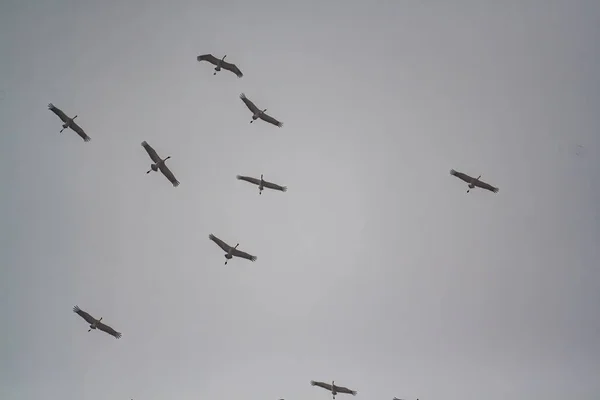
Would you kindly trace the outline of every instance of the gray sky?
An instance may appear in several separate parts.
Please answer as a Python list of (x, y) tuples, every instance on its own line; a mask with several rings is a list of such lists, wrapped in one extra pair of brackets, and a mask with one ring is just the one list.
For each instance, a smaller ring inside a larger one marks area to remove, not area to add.
[[(596, 1), (359, 1), (187, 1), (5, 0), (0, 3), (0, 223), (0, 319), (0, 398), (10, 400), (192, 399), (329, 400), (330, 394), (309, 384), (310, 379), (330, 381), (358, 390), (357, 399), (566, 399), (596, 399), (600, 389), (600, 249), (599, 117), (600, 103), (600, 4)], [(140, 144), (146, 139), (167, 161), (182, 185), (175, 189), (160, 174), (144, 174), (151, 162)], [(225, 71), (213, 77), (211, 66), (194, 60), (202, 53), (225, 54), (245, 72), (242, 80)], [(75, 304), (124, 333), (119, 341), (101, 332), (86, 333), (87, 324), (70, 310)], [(225, 268), (223, 253), (208, 237), (209, 232), (259, 257), (256, 263), (235, 259)], [(61, 122), (46, 108), (49, 101), (73, 116), (93, 139), (85, 144), (72, 130), (59, 133)], [(286, 124), (281, 129), (261, 122), (249, 124), (251, 114), (238, 97), (241, 92)], [(479, 190), (466, 195), (466, 184), (448, 174), (451, 168), (478, 176), (501, 189), (497, 195)], [(235, 174), (261, 175), (290, 188), (287, 193), (265, 191), (235, 179)], [(577, 157), (577, 144), (586, 150)]]

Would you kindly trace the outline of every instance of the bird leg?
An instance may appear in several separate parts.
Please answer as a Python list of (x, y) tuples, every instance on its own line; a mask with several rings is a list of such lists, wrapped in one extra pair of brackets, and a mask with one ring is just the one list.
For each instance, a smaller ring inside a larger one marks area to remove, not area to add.
[(145, 173), (149, 174), (149, 173), (153, 171), (151, 170), (153, 169), (149, 170)]

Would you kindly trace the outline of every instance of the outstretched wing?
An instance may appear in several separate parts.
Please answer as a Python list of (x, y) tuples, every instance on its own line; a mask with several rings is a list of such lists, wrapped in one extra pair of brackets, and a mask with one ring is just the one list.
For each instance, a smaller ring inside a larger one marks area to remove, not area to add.
[(156, 151), (145, 141), (144, 140), (141, 144), (147, 152), (150, 157), (154, 163), (159, 163), (161, 160)]
[(355, 396), (357, 393), (356, 391), (348, 389), (349, 388), (338, 386), (336, 384), (336, 391), (339, 393), (344, 393), (351, 394)]
[(274, 183), (266, 181), (264, 181), (263, 184), (264, 187), (285, 192), (287, 191), (287, 187), (278, 185)]
[(172, 184), (175, 187), (179, 186), (180, 182), (176, 179), (174, 175), (166, 165), (165, 163), (161, 163), (159, 167), (160, 170), (163, 174)]
[(241, 251), (237, 249), (233, 249), (232, 254), (234, 256), (250, 260), (251, 261), (256, 261), (257, 257), (249, 254), (245, 252)]
[(260, 184), (260, 180), (252, 177), (238, 175), (235, 177), (239, 180), (247, 181), (256, 185), (258, 185)]
[(475, 186), (497, 193), (499, 190), (499, 189), (485, 182), (478, 180), (474, 182)]
[(246, 97), (244, 93), (241, 93), (240, 97), (247, 107), (254, 113), (260, 112), (257, 106), (251, 101)]
[(205, 54), (203, 55), (199, 55), (197, 58), (197, 62), (206, 61), (216, 66), (219, 61), (216, 57), (211, 54)]
[(464, 181), (468, 183), (471, 183), (473, 179), (472, 177), (461, 172), (458, 172), (453, 169), (451, 169), (450, 172), (451, 175), (455, 176)]
[(234, 64), (223, 61), (221, 65), (222, 68), (230, 71), (237, 75), (238, 79), (239, 78), (243, 77), (243, 74), (238, 67)]
[(223, 241), (212, 234), (210, 234), (208, 238), (214, 242), (226, 252), (228, 252), (230, 248), (230, 246)]
[(77, 133), (85, 142), (89, 142), (91, 139), (78, 124), (73, 121), (70, 125), (71, 129)]
[(111, 335), (118, 339), (119, 338), (123, 335), (121, 333), (116, 331), (111, 327), (101, 322), (100, 321), (97, 325), (97, 329), (98, 329)]
[(321, 387), (330, 391), (332, 390), (332, 386), (329, 384), (322, 382), (318, 381), (314, 381), (310, 380), (312, 381), (310, 382), (312, 386), (317, 386)]
[(60, 109), (56, 107), (51, 103), (49, 103), (48, 106), (49, 110), (50, 110), (54, 113), (64, 122), (65, 122), (69, 119), (65, 113)]
[(261, 119), (276, 126), (281, 127), (283, 126), (283, 122), (281, 122), (277, 120), (269, 115), (264, 113), (263, 112), (260, 116), (260, 120)]
[(90, 324), (91, 324), (96, 321), (95, 320), (91, 315), (86, 312), (82, 310), (76, 305), (75, 307), (74, 305), (73, 311), (83, 318), (84, 320)]

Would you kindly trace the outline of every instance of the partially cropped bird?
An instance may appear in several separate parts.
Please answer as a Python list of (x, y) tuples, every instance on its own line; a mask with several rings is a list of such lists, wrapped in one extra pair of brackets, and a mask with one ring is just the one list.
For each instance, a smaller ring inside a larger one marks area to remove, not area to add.
[(180, 183), (175, 177), (165, 163), (171, 156), (166, 157), (165, 159), (161, 159), (155, 150), (144, 140), (141, 144), (147, 152), (150, 157), (154, 163), (151, 165), (151, 169), (147, 171), (147, 174), (151, 172), (160, 170), (165, 177), (171, 182), (174, 187), (177, 187)]
[(114, 329), (107, 325), (101, 322), (102, 317), (97, 320), (89, 314), (81, 309), (76, 305), (73, 309), (73, 311), (83, 318), (87, 322), (90, 324), (88, 332), (92, 330), (97, 329), (107, 333), (113, 336), (118, 339), (123, 335), (119, 332), (115, 331)]
[(212, 74), (215, 75), (222, 69), (230, 71), (237, 75), (238, 79), (239, 78), (243, 77), (243, 73), (240, 70), (235, 64), (226, 62), (224, 60), (226, 56), (225, 54), (220, 60), (211, 54), (204, 54), (197, 57), (197, 62), (206, 61), (216, 66), (214, 69), (216, 71)]
[(338, 386), (336, 386), (333, 380), (331, 385), (323, 382), (316, 381), (312, 381), (310, 382), (312, 386), (318, 386), (327, 390), (331, 391), (332, 395), (333, 395), (333, 399), (335, 399), (336, 394), (340, 393), (351, 394), (355, 396), (357, 393), (356, 391), (348, 389), (349, 388)]
[(480, 180), (481, 176), (480, 174), (478, 178), (474, 178), (461, 172), (458, 172), (451, 168), (450, 174), (457, 177), (463, 181), (468, 183), (468, 188), (467, 192), (468, 194), (472, 188), (477, 187), (491, 191), (496, 193), (500, 190), (498, 188), (494, 187), (487, 183)]
[(227, 244), (223, 241), (212, 234), (210, 234), (209, 239), (216, 243), (220, 247), (226, 252), (225, 256), (226, 260), (224, 265), (227, 265), (228, 261), (234, 257), (238, 257), (246, 259), (252, 261), (256, 261), (257, 257), (241, 251), (237, 249), (239, 243), (234, 247)]
[(240, 97), (244, 103), (253, 114), (252, 119), (250, 122), (251, 123), (260, 118), (262, 120), (282, 128), (283, 123), (270, 116), (266, 113), (267, 109), (261, 110), (251, 101), (246, 97), (244, 93), (241, 93)]
[(77, 114), (72, 118), (70, 118), (60, 109), (56, 107), (50, 102), (47, 107), (60, 118), (63, 122), (62, 128), (60, 131), (61, 134), (65, 129), (70, 128), (80, 136), (85, 142), (89, 142), (91, 139), (78, 124), (73, 121), (77, 118)]
[(259, 193), (261, 195), (263, 188), (268, 188), (285, 192), (287, 191), (287, 187), (278, 185), (274, 183), (263, 180), (263, 176), (261, 173), (261, 178), (257, 179), (252, 177), (237, 175), (236, 179), (246, 181), (253, 184), (258, 185)]

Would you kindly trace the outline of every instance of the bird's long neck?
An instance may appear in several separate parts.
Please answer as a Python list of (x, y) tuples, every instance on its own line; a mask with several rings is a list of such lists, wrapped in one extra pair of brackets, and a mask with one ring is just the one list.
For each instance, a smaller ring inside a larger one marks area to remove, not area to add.
[(171, 156), (168, 156), (162, 160), (163, 163), (167, 160), (171, 158)]
[(234, 249), (238, 249), (236, 248), (240, 245), (238, 244), (240, 243), (236, 244), (236, 246), (234, 248)]
[(480, 174), (476, 180), (478, 180), (482, 177), (481, 176)]
[(224, 55), (221, 60), (221, 61), (225, 61), (223, 60), (225, 59), (227, 55)]

